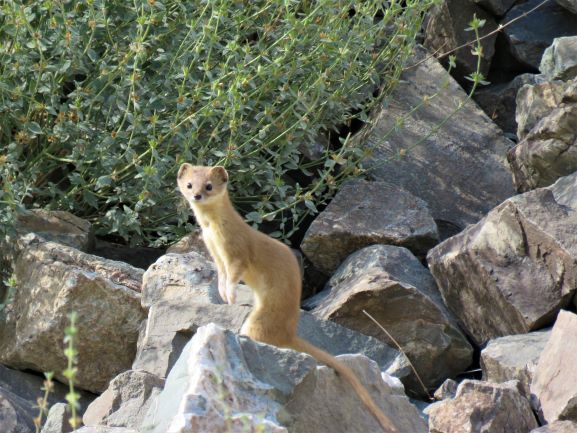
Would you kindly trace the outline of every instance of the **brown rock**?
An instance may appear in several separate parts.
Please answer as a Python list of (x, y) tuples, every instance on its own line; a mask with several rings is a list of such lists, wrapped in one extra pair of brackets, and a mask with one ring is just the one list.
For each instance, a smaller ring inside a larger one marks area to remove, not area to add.
[(559, 420), (568, 420), (577, 422), (577, 372), (576, 368), (577, 340), (577, 315), (566, 311), (561, 311), (558, 316), (549, 339), (539, 360), (531, 386), (531, 391), (534, 403), (539, 409), (540, 417), (549, 423)]
[(377, 243), (403, 246), (412, 250), (417, 254), (422, 254), (438, 242), (437, 228), (424, 201), (397, 187), (381, 182), (368, 182), (359, 180), (346, 183), (323, 212), (316, 218), (307, 231), (301, 245), (301, 249), (310, 261), (320, 270), (328, 274), (335, 270), (348, 255), (366, 246)]
[(459, 386), (455, 398), (436, 403), (429, 410), (429, 433), (525, 433), (538, 426), (528, 401), (518, 390), (516, 382), (509, 382), (502, 384), (498, 384), (469, 380), (465, 380)]
[(557, 421), (552, 423), (533, 430), (528, 433), (577, 433), (577, 423), (570, 421)]

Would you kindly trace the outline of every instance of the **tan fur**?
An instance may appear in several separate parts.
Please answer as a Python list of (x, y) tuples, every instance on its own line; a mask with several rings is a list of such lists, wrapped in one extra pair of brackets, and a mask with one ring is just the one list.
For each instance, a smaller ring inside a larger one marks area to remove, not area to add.
[[(180, 190), (191, 206), (202, 229), (204, 241), (217, 266), (219, 294), (227, 303), (235, 303), (235, 286), (242, 280), (253, 290), (255, 301), (253, 310), (241, 328), (241, 333), (255, 340), (280, 347), (289, 348), (310, 354), (319, 361), (331, 367), (349, 382), (366, 406), (388, 433), (399, 433), (391, 422), (378, 407), (352, 370), (324, 351), (297, 337), (297, 327), (300, 311), (301, 283), (299, 265), (294, 255), (286, 245), (255, 230), (246, 223), (234, 209), (229, 198), (227, 188), (228, 175), (224, 167), (207, 167), (184, 164), (179, 169), (177, 181)], [(211, 190), (207, 190), (207, 184), (211, 185)]]

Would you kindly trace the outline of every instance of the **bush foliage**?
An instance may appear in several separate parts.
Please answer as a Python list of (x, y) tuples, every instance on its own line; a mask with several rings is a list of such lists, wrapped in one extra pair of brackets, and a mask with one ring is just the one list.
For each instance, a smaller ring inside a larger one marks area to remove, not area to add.
[[(356, 119), (365, 120), (372, 105), (389, 94), (412, 50), (424, 13), (432, 1), (412, 0), (400, 2), (323, 0), (315, 1), (179, 0), (84, 0), (6, 1), (0, 4), (0, 124), (1, 224), (7, 225), (19, 209), (37, 207), (68, 210), (96, 223), (99, 234), (116, 234), (135, 243), (163, 243), (183, 235), (189, 212), (185, 206), (176, 206), (175, 175), (179, 163), (223, 164), (232, 172), (232, 194), (250, 222), (274, 221), (278, 236), (287, 238), (329, 196), (341, 180), (357, 173), (356, 161), (363, 157), (363, 150), (351, 147), (342, 136), (340, 142), (325, 140), (332, 132)], [(379, 98), (372, 97), (377, 86), (380, 90)]]

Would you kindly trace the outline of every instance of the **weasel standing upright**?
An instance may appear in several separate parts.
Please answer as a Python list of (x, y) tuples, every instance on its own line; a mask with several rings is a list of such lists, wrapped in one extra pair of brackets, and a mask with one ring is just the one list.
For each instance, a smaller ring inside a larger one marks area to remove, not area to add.
[(250, 227), (233, 208), (227, 192), (228, 172), (221, 166), (212, 167), (196, 166), (186, 163), (181, 165), (177, 177), (179, 189), (189, 203), (202, 230), (204, 241), (217, 266), (219, 294), (228, 303), (235, 303), (235, 288), (241, 279), (254, 291), (254, 307), (241, 329), (241, 333), (257, 341), (310, 354), (319, 361), (331, 367), (349, 382), (360, 398), (387, 433), (398, 433), (392, 422), (380, 409), (352, 370), (329, 354), (298, 337), (297, 328), (300, 312), (301, 283), (299, 266), (295, 256), (286, 245)]

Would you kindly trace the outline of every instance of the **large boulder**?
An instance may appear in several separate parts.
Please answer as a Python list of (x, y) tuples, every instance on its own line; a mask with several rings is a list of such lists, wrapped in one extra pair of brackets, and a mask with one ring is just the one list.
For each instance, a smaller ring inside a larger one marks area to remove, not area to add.
[(575, 126), (577, 122), (577, 103), (573, 102), (577, 95), (577, 87), (568, 86), (561, 100), (561, 104), (538, 122), (522, 141), (509, 152), (508, 157), (513, 173), (514, 182), (518, 190), (523, 192), (536, 188), (550, 185), (559, 178), (577, 171), (577, 130)]
[(521, 390), (525, 396), (530, 397), (530, 387), (539, 358), (550, 336), (551, 332), (548, 330), (524, 334), (512, 335), (498, 338), (489, 341), (486, 347), (482, 350), (480, 363), (483, 373), (483, 380), (495, 383), (501, 383), (513, 380), (519, 381)]
[(569, 37), (556, 38), (551, 46), (546, 49), (543, 55), (540, 66), (540, 70), (546, 77), (549, 81), (556, 80), (569, 80), (577, 77), (577, 36)]
[(518, 390), (518, 383), (514, 381), (500, 384), (469, 380), (465, 380), (459, 386), (455, 397), (435, 404), (429, 410), (429, 433), (436, 433), (525, 433), (538, 426), (531, 409), (529, 402)]
[(25, 400), (0, 387), (0, 430), (4, 433), (33, 433), (35, 430), (33, 419), (37, 414), (34, 413), (34, 406)]
[(18, 286), (12, 302), (0, 318), (0, 362), (16, 368), (55, 372), (55, 377), (62, 381), (67, 381), (61, 372), (67, 367), (67, 360), (64, 354), (64, 331), (68, 321), (67, 316), (72, 310), (79, 314), (76, 344), (78, 352), (78, 368), (75, 383), (79, 388), (95, 392), (103, 392), (110, 380), (122, 371), (129, 369), (135, 353), (139, 326), (145, 316), (140, 304), (141, 270), (122, 263), (105, 260), (53, 242), (46, 242), (32, 233), (21, 238), (20, 252), (15, 261), (14, 270)]
[(559, 310), (571, 302), (577, 286), (577, 198), (574, 191), (577, 181), (577, 174), (562, 179), (552, 187), (535, 190), (509, 199), (490, 212), (483, 220), (437, 246), (429, 252), (428, 263), (446, 304), (457, 316), (464, 328), (477, 344), (481, 345), (496, 337), (527, 332), (545, 327), (553, 321)]
[(474, 1), (494, 15), (499, 16), (503, 15), (512, 7), (516, 0), (472, 0)]
[[(443, 303), (432, 276), (411, 252), (404, 248), (384, 245), (373, 245), (356, 252), (346, 259), (329, 281), (326, 289), (307, 302), (306, 306), (314, 306), (313, 314), (319, 318), (336, 322), (346, 327), (381, 340), (390, 345), (395, 344), (362, 310), (369, 312), (401, 346), (427, 388), (434, 389), (448, 376), (454, 376), (464, 371), (472, 361), (472, 348)], [(428, 394), (415, 376), (403, 382), (413, 394), (421, 396)]]
[[(439, 228), (441, 240), (458, 232), (468, 225), (476, 222), (491, 209), (515, 193), (506, 159), (506, 153), (513, 144), (503, 136), (502, 132), (474, 103), (470, 102), (462, 89), (447, 73), (437, 61), (420, 47), (413, 60), (415, 66), (404, 71), (400, 81), (387, 105), (376, 111), (374, 121), (357, 135), (356, 144), (372, 149), (372, 156), (366, 165), (375, 179), (405, 189), (426, 202)], [(422, 104), (424, 98), (439, 92), (437, 96)], [(455, 109), (462, 104), (462, 108), (455, 114)]]
[[(166, 385), (155, 404), (150, 407), (143, 428), (154, 433), (179, 432), (211, 433), (221, 431), (301, 432), (330, 433), (379, 431), (379, 426), (347, 384), (328, 367), (317, 367), (313, 358), (305, 354), (258, 343), (241, 338), (212, 324), (201, 328), (187, 345), (167, 379)], [(340, 357), (356, 372), (385, 414), (391, 418), (400, 431), (427, 432), (426, 426), (406, 397), (382, 380), (376, 364), (363, 357), (357, 356), (348, 361)]]
[(554, 39), (560, 37), (577, 35), (577, 16), (569, 12), (554, 1), (545, 2), (536, 13), (527, 13), (541, 4), (543, 0), (529, 0), (513, 6), (505, 16), (502, 22), (516, 21), (504, 27), (503, 32), (508, 42), (511, 55), (523, 64), (536, 70), (538, 70), (544, 50), (553, 43)]
[(320, 270), (328, 274), (332, 273), (348, 255), (368, 245), (380, 243), (407, 247), (417, 254), (424, 254), (438, 242), (438, 234), (436, 225), (425, 202), (400, 188), (383, 182), (370, 182), (358, 180), (346, 183), (323, 212), (315, 219), (307, 231), (301, 244), (301, 249), (312, 263)]
[(465, 0), (444, 0), (428, 11), (425, 33), (424, 46), (432, 52), (444, 53), (462, 47), (453, 53), (456, 57), (456, 70), (453, 71), (453, 75), (461, 79), (476, 71), (478, 61), (477, 56), (473, 55), (469, 43), (474, 34), (466, 29), (470, 27), (469, 23), (476, 17), (485, 21), (485, 25), (479, 30), (483, 50), (483, 54), (480, 64), (480, 72), (487, 76), (489, 71), (492, 57), (495, 51), (495, 45), (497, 24), (494, 17), (473, 1)]
[[(213, 323), (238, 333), (250, 311), (250, 307), (237, 305), (201, 304), (189, 299), (182, 299), (178, 303), (158, 302), (151, 307), (146, 325), (142, 327), (133, 369), (144, 370), (163, 378), (169, 373), (184, 347), (200, 327)], [(302, 313), (297, 334), (311, 343), (335, 355), (349, 353), (361, 353), (376, 361), (382, 369), (398, 377), (405, 378), (409, 373), (406, 358), (396, 350), (377, 340), (331, 322), (320, 320), (307, 313)]]
[(569, 11), (574, 14), (577, 14), (577, 0), (556, 0), (559, 5), (560, 5)]
[(552, 423), (533, 430), (528, 433), (573, 433), (577, 432), (577, 422), (567, 421), (557, 421)]
[(531, 389), (534, 404), (539, 408), (539, 414), (541, 419), (549, 423), (559, 420), (568, 420), (577, 422), (577, 372), (576, 368), (577, 340), (577, 315), (567, 311), (561, 311), (556, 321), (549, 339), (542, 353), (535, 371)]

